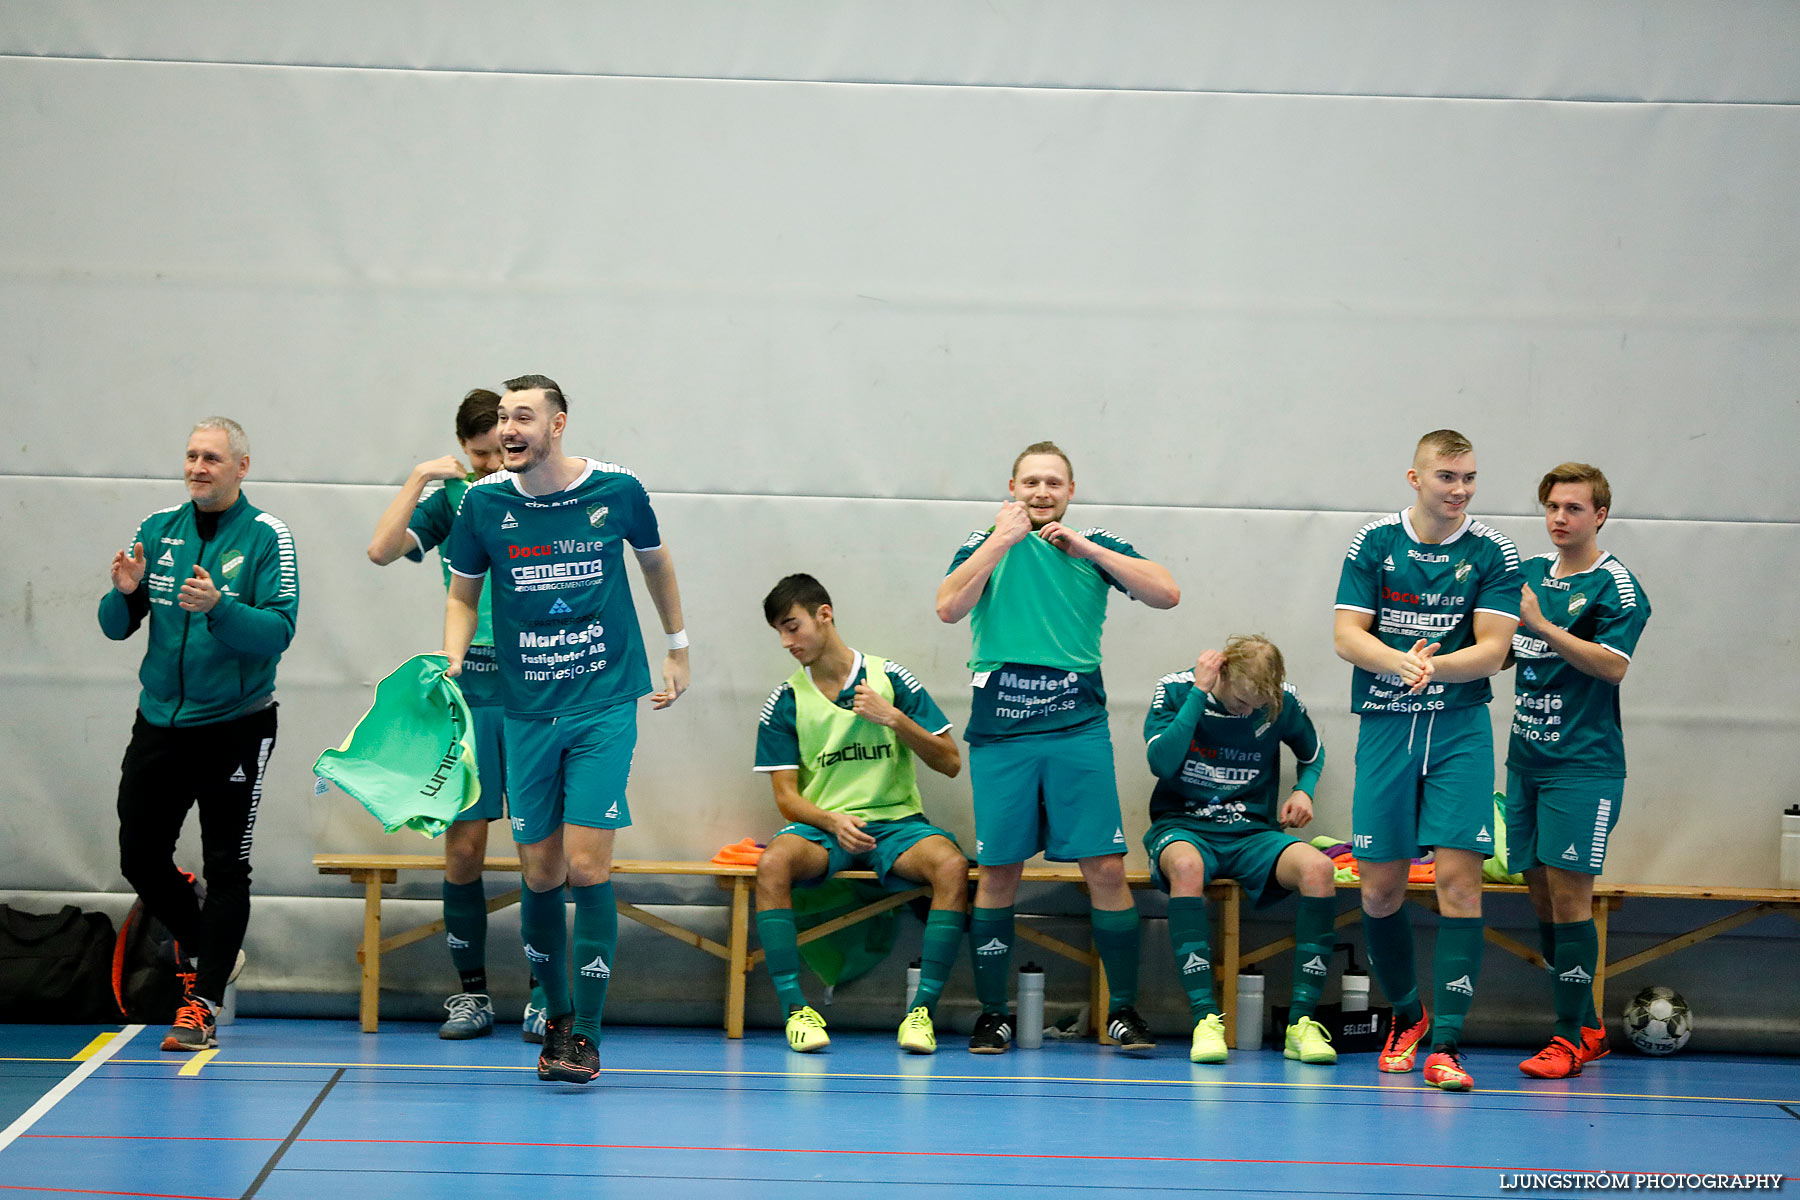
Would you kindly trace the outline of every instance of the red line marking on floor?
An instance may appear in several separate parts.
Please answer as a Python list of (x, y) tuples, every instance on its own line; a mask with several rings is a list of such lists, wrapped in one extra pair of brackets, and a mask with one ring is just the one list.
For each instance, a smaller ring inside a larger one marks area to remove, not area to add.
[(185, 1194), (65, 1188), (38, 1185), (0, 1184), (0, 1190), (34, 1191), (76, 1195), (135, 1197), (151, 1198), (155, 1200), (237, 1200), (236, 1197), (197, 1196)]

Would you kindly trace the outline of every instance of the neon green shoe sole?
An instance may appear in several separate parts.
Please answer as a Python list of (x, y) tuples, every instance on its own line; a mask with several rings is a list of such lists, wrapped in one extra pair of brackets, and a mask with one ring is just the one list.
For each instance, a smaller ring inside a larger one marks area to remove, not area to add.
[(1332, 1065), (1336, 1063), (1338, 1055), (1330, 1040), (1328, 1031), (1318, 1022), (1310, 1017), (1303, 1016), (1286, 1028), (1284, 1058), (1317, 1065)]
[(799, 1053), (810, 1053), (825, 1049), (830, 1043), (824, 1020), (811, 1006), (804, 1006), (790, 1015), (786, 1023), (786, 1036), (791, 1049)]

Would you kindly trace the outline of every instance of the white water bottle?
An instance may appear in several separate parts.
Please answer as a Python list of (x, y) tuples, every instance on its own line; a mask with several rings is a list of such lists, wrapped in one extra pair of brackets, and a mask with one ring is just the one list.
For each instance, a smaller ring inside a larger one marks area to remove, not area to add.
[(1800, 887), (1800, 803), (1789, 807), (1782, 816), (1782, 828), (1780, 862), (1780, 880), (1784, 887)]
[(921, 960), (915, 959), (909, 965), (906, 976), (905, 997), (903, 1012), (911, 1013), (921, 980)]
[(1017, 1019), (1016, 1042), (1021, 1049), (1034, 1049), (1041, 1047), (1044, 1029), (1044, 971), (1034, 963), (1028, 962), (1019, 969), (1017, 989)]
[(1254, 970), (1237, 976), (1236, 1046), (1238, 1050), (1258, 1049), (1262, 1045), (1264, 1016), (1264, 979), (1260, 972)]
[(1342, 991), (1341, 1004), (1341, 1011), (1345, 1013), (1366, 1012), (1369, 1007), (1369, 997), (1370, 977), (1365, 974), (1347, 972), (1342, 976), (1341, 987)]

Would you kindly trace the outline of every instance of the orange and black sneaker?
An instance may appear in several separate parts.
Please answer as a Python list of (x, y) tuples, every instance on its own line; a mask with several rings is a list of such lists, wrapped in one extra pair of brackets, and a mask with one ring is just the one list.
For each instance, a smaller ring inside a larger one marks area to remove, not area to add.
[(1385, 1044), (1379, 1056), (1378, 1067), (1380, 1071), (1388, 1073), (1406, 1073), (1413, 1070), (1418, 1047), (1431, 1028), (1430, 1012), (1421, 1007), (1421, 1015), (1418, 1021), (1403, 1029), (1399, 1024), (1400, 1018), (1396, 1012)]
[(204, 1002), (190, 993), (177, 1012), (174, 1022), (162, 1041), (161, 1050), (192, 1052), (217, 1047), (215, 1016), (211, 1008)]
[(1595, 1061), (1610, 1054), (1607, 1032), (1603, 1027), (1599, 1028), (1583, 1027), (1580, 1032), (1580, 1041), (1576, 1048), (1579, 1062), (1584, 1065)]
[(1472, 1077), (1462, 1066), (1458, 1049), (1435, 1050), (1427, 1057), (1423, 1072), (1424, 1080), (1429, 1085), (1448, 1091), (1470, 1091), (1473, 1087)]
[(537, 1066), (537, 1075), (540, 1080), (549, 1081), (556, 1078), (556, 1065), (566, 1049), (566, 1043), (572, 1035), (573, 1014), (565, 1014), (560, 1017), (547, 1018)]
[(1520, 1063), (1519, 1068), (1525, 1076), (1542, 1079), (1559, 1079), (1580, 1076), (1583, 1064), (1578, 1047), (1563, 1037), (1555, 1036), (1546, 1047), (1530, 1058)]

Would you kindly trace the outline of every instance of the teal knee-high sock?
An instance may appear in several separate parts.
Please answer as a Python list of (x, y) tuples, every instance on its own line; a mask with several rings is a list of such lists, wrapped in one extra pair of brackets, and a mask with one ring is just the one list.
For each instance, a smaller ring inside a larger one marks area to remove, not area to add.
[(983, 1013), (1002, 1014), (1007, 1013), (1011, 955), (1014, 936), (1014, 908), (1010, 906), (993, 908), (976, 907), (972, 909), (969, 927), (969, 940), (977, 994)]
[(923, 1006), (933, 1013), (952, 969), (962, 937), (964, 917), (959, 911), (934, 909), (929, 912), (924, 932), (921, 959), (920, 983), (912, 1003), (914, 1007)]
[(1406, 911), (1403, 907), (1386, 917), (1373, 917), (1365, 911), (1362, 918), (1366, 946), (1372, 972), (1394, 1009), (1397, 1026), (1403, 1028), (1416, 1023), (1424, 1011), (1418, 998), (1416, 956), (1412, 929)]
[(1593, 979), (1598, 963), (1598, 938), (1594, 921), (1590, 920), (1557, 924), (1555, 952), (1553, 960), (1555, 973), (1553, 988), (1556, 1019), (1555, 1034), (1579, 1046), (1581, 1029), (1593, 1010)]
[(1436, 1004), (1432, 1035), (1433, 1049), (1455, 1050), (1459, 1046), (1464, 1018), (1471, 1006), (1483, 956), (1483, 918), (1439, 918), (1434, 963), (1434, 993)]
[(806, 1001), (800, 981), (800, 959), (797, 947), (797, 928), (792, 908), (758, 909), (757, 927), (766, 962), (785, 1016), (788, 1009), (803, 1007)]
[(1214, 991), (1207, 911), (1205, 897), (1171, 897), (1168, 903), (1168, 923), (1177, 974), (1189, 1001), (1191, 1020), (1195, 1022), (1219, 1012)]
[(1092, 934), (1097, 952), (1106, 970), (1110, 995), (1109, 1004), (1111, 1010), (1133, 1005), (1137, 997), (1140, 953), (1140, 917), (1135, 905), (1122, 911), (1092, 910)]
[(484, 884), (479, 880), (464, 884), (455, 884), (446, 879), (443, 885), (443, 909), (447, 943), (454, 966), (460, 976), (463, 991), (485, 992), (485, 942), (487, 930), (487, 915)]
[(566, 920), (562, 886), (540, 893), (523, 885), (521, 901), (521, 933), (527, 958), (544, 991), (546, 1012), (550, 1018), (564, 1017), (573, 1010), (569, 986)]
[(571, 887), (575, 908), (572, 960), (575, 965), (573, 984), (574, 1029), (596, 1042), (600, 1040), (603, 1008), (613, 966), (618, 935), (618, 916), (613, 887), (609, 880), (601, 884)]
[(1335, 898), (1301, 896), (1298, 901), (1290, 1022), (1314, 1015), (1334, 950), (1336, 906)]

